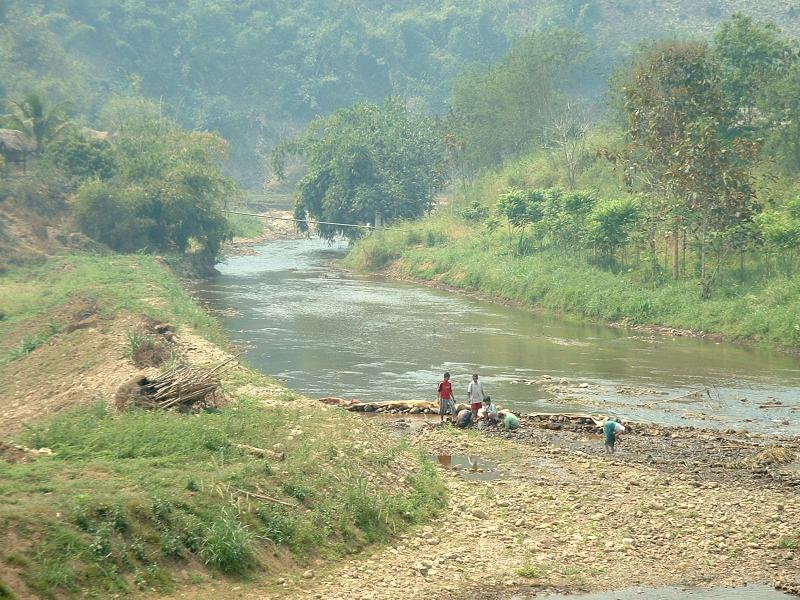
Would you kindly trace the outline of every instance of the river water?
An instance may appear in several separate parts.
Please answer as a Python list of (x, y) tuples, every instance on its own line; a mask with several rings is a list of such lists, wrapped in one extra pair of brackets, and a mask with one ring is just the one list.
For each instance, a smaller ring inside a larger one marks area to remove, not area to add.
[[(764, 349), (692, 339), (642, 335), (600, 325), (583, 323), (464, 297), (418, 285), (341, 273), (332, 263), (346, 252), (346, 246), (314, 239), (273, 241), (255, 248), (259, 255), (232, 257), (218, 267), (222, 275), (201, 285), (197, 292), (203, 302), (222, 316), (233, 342), (245, 348), (245, 359), (253, 366), (284, 381), (287, 386), (313, 397), (336, 396), (366, 400), (405, 399), (435, 399), (436, 385), (445, 369), (451, 372), (458, 399), (464, 399), (471, 372), (478, 372), (490, 395), (501, 404), (527, 412), (589, 411), (663, 423), (725, 428), (731, 427), (780, 434), (800, 434), (800, 362), (797, 357)], [(531, 380), (545, 375), (591, 385), (581, 393), (588, 401), (555, 400), (541, 386), (520, 384), (518, 380)], [(678, 398), (694, 390), (708, 388), (702, 399)], [(658, 392), (632, 395), (621, 388), (636, 388)]]

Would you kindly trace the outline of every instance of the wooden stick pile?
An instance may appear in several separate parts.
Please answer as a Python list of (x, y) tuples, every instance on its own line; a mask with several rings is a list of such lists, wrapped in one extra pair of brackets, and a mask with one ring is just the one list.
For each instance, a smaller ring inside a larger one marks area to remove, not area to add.
[(221, 380), (219, 374), (222, 368), (236, 359), (234, 355), (212, 369), (197, 369), (187, 364), (176, 365), (152, 379), (148, 379), (141, 384), (140, 393), (135, 399), (135, 404), (141, 408), (164, 410), (178, 406), (188, 408), (192, 407), (196, 403), (216, 394), (221, 388)]

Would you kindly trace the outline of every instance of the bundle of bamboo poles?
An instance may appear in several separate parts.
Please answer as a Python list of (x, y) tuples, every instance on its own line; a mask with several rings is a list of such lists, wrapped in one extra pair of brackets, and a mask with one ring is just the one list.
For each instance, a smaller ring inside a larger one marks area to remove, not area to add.
[(188, 364), (178, 364), (174, 366), (153, 378), (148, 378), (140, 383), (140, 390), (134, 401), (136, 405), (142, 408), (163, 410), (175, 407), (190, 408), (196, 403), (215, 396), (221, 388), (220, 373), (224, 367), (234, 361), (236, 357), (232, 356), (215, 367), (210, 369), (198, 369)]

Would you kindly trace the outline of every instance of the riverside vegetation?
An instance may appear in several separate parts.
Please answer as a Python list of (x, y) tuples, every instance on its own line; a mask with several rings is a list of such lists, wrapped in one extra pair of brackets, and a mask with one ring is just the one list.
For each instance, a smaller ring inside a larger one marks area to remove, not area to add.
[[(459, 480), (446, 487), (425, 455), (440, 445), (527, 461), (533, 474), (554, 455), (536, 439), (528, 447), (442, 430), (408, 443), (375, 425), (309, 402), (240, 364), (225, 375), (226, 402), (194, 414), (111, 410), (113, 392), (142, 369), (158, 370), (179, 359), (207, 367), (230, 357), (219, 324), (189, 298), (166, 264), (210, 274), (227, 238), (259, 230), (253, 220), (224, 217), (226, 202), (240, 200), (239, 182), (263, 181), (260, 165), (274, 147), (275, 166), (302, 177), (290, 155), (307, 160), (296, 214), (368, 222), (381, 213), (390, 222), (429, 213), (448, 176), (459, 190), (455, 199), (427, 219), (360, 240), (348, 259), (350, 265), (432, 280), (595, 318), (682, 326), (798, 346), (796, 251), (800, 241), (797, 199), (799, 60), (796, 10), (777, 2), (750, 3), (747, 9), (786, 20), (788, 32), (739, 14), (726, 20), (712, 39), (646, 44), (630, 54), (607, 23), (679, 23), (682, 3), (605, 2), (469, 2), (462, 7), (385, 2), (374, 9), (318, 2), (236, 5), (206, 0), (168, 6), (152, 1), (24, 2), (0, 2), (0, 93), (9, 113), (2, 116), (0, 198), (0, 412), (8, 437), (0, 442), (0, 596), (108, 596), (204, 582), (230, 596), (250, 577), (258, 597), (349, 596), (472, 597), (484, 580), (473, 559), (503, 555), (499, 573), (559, 588), (564, 579), (609, 573), (612, 582), (636, 566), (636, 580), (653, 584), (685, 574), (690, 580), (712, 563), (715, 583), (796, 578), (796, 498), (768, 485), (741, 499), (742, 477), (730, 491), (690, 470), (670, 490), (654, 465), (628, 465), (620, 510), (605, 504), (607, 461), (570, 452), (562, 464), (518, 493), (498, 483), (471, 493)], [(437, 552), (448, 526), (406, 533), (406, 528), (444, 512), (449, 490), (455, 507), (477, 526), (451, 533), (460, 550)], [(603, 539), (594, 533), (611, 516), (659, 533), (669, 523), (669, 537)], [(360, 559), (338, 567), (328, 562), (398, 535), (402, 541), (380, 555), (380, 578)], [(692, 2), (688, 8), (703, 35), (730, 13), (730, 3)], [(417, 578), (464, 555), (465, 586)], [(681, 573), (663, 573), (674, 537), (700, 532), (702, 549), (681, 542)], [(478, 496), (500, 507), (501, 526), (472, 510)], [(655, 33), (646, 25), (632, 28), (626, 44)], [(421, 555), (397, 578), (391, 565)], [(689, 503), (690, 478), (705, 490)], [(515, 518), (533, 505), (543, 519)], [(658, 493), (669, 509), (656, 511), (650, 500)], [(779, 453), (794, 461), (792, 440)], [(596, 105), (608, 88), (608, 107)]]
[[(56, 102), (69, 101), (88, 122), (98, 122), (108, 101), (117, 96), (142, 97), (159, 102), (164, 114), (189, 129), (217, 131), (232, 143), (233, 175), (250, 188), (261, 184), (264, 159), (286, 133), (295, 133), (312, 119), (360, 101), (379, 102), (393, 93), (412, 100), (416, 107), (439, 114), (447, 112), (452, 82), (466, 66), (494, 64), (524, 32), (566, 28), (581, 32), (597, 46), (593, 71), (604, 73), (641, 40), (668, 35), (704, 35), (736, 9), (784, 23), (792, 32), (800, 29), (800, 16), (789, 0), (664, 0), (657, 2), (593, 0), (510, 0), (488, 4), (480, 0), (419, 2), (413, 1), (364, 3), (348, 0), (333, 4), (324, 0), (262, 1), (234, 4), (219, 0), (194, 0), (170, 6), (154, 0), (140, 0), (62, 2), (58, 0), (4, 0), (0, 8), (0, 99), (16, 99), (35, 89)], [(588, 72), (583, 90), (598, 90), (598, 79)]]
[[(38, 266), (12, 269), (0, 278), (0, 321), (2, 397), (3, 438), (0, 447), (0, 597), (63, 597), (86, 593), (103, 597), (154, 588), (163, 592), (179, 584), (192, 584), (228, 576), (255, 577), (268, 585), (277, 575), (314, 567), (319, 560), (357, 552), (369, 543), (384, 540), (439, 511), (446, 493), (432, 465), (407, 444), (339, 412), (322, 410), (241, 364), (224, 377), (226, 401), (217, 409), (191, 414), (135, 410), (118, 413), (108, 406), (113, 383), (138, 371), (129, 358), (140, 335), (130, 334), (149, 320), (168, 321), (177, 327), (176, 340), (167, 343), (176, 358), (209, 365), (225, 357), (225, 342), (218, 323), (194, 303), (165, 265), (153, 256), (75, 255), (54, 258)], [(236, 444), (269, 449), (269, 458), (253, 455)], [(76, 299), (91, 307), (91, 314), (73, 315)], [(32, 448), (50, 448), (53, 455), (20, 450), (11, 441)], [(60, 398), (58, 406), (48, 405), (49, 398)]]
[[(611, 80), (607, 116), (598, 122), (556, 90), (564, 108), (557, 118), (543, 122), (537, 138), (530, 136), (522, 151), (498, 147), (492, 155), (469, 153), (487, 136), (514, 138), (509, 128), (480, 126), (495, 114), (493, 99), (503, 92), (518, 96), (525, 87), (514, 74), (527, 55), (524, 46), (484, 77), (493, 87), (472, 79), (469, 126), (455, 129), (454, 164), (461, 168), (453, 200), (424, 221), (402, 223), (403, 232), (387, 231), (358, 242), (346, 262), (352, 269), (387, 270), (396, 275), (435, 282), (592, 319), (703, 331), (795, 348), (800, 342), (797, 254), (800, 226), (794, 110), (798, 89), (792, 85), (799, 69), (797, 40), (783, 35), (776, 27), (738, 15), (722, 25), (711, 42), (665, 42), (643, 48)], [(497, 89), (497, 82), (509, 81), (505, 89)]]

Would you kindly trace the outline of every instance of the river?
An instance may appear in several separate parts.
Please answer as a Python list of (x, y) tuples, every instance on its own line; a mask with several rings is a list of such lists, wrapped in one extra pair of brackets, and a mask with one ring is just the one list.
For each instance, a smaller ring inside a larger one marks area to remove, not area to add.
[[(583, 411), (618, 414), (628, 418), (672, 424), (744, 429), (779, 434), (800, 434), (800, 365), (794, 356), (765, 349), (696, 339), (645, 335), (478, 300), (419, 285), (343, 273), (332, 263), (346, 252), (346, 246), (312, 239), (271, 241), (255, 248), (257, 256), (234, 256), (218, 267), (222, 275), (200, 285), (196, 292), (205, 305), (220, 314), (233, 342), (244, 348), (248, 363), (310, 397), (337, 396), (367, 400), (404, 399), (435, 399), (435, 387), (445, 369), (451, 372), (458, 397), (464, 399), (471, 372), (478, 372), (489, 393), (498, 403), (527, 412)], [(591, 386), (580, 395), (588, 400), (557, 400), (539, 386), (518, 383), (545, 375)], [(702, 399), (678, 398), (702, 388)]]

